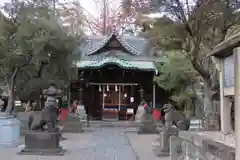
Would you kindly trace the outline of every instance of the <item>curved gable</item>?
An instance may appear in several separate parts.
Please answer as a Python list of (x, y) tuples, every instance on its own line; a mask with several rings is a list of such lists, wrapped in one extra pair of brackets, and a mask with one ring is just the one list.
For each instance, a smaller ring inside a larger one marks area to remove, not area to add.
[(107, 46), (111, 48), (111, 46), (108, 46), (110, 43), (114, 41), (114, 42), (119, 44), (119, 48), (120, 47), (127, 52), (133, 55), (140, 55), (139, 51), (135, 48), (135, 46), (130, 45), (132, 44), (128, 44), (128, 42), (123, 39), (125, 38), (123, 38), (118, 35), (114, 33), (109, 36), (100, 40), (97, 42), (92, 42), (95, 43), (91, 45), (91, 49), (90, 47), (86, 52), (88, 52), (84, 55), (88, 55), (87, 56), (95, 54), (99, 52), (102, 48), (107, 47)]

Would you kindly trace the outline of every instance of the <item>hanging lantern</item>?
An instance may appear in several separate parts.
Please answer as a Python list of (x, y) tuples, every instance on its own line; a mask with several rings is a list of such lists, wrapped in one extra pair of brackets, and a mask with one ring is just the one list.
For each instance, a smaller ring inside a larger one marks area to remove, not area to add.
[(115, 86), (115, 90), (117, 93), (118, 89), (117, 85), (115, 85)]
[(107, 84), (107, 91), (109, 91), (109, 86)]
[(99, 92), (103, 91), (102, 90), (100, 84), (99, 87)]

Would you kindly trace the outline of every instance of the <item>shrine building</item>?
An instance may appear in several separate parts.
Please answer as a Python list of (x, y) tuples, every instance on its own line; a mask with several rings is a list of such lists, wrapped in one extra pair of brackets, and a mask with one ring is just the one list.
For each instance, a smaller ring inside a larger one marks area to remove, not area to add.
[(141, 37), (131, 36), (123, 36), (113, 33), (107, 36), (96, 36), (88, 37), (86, 41), (78, 48), (78, 52), (81, 56), (80, 60), (76, 62), (76, 66), (78, 69), (78, 79), (72, 80), (71, 87), (71, 100), (79, 100), (88, 110), (93, 119), (103, 120), (104, 119), (128, 120), (135, 114), (140, 103), (143, 100), (151, 104), (154, 108), (167, 102), (168, 94), (154, 83), (154, 77), (157, 73), (157, 70), (155, 66), (156, 57), (151, 56), (152, 49), (149, 41)]

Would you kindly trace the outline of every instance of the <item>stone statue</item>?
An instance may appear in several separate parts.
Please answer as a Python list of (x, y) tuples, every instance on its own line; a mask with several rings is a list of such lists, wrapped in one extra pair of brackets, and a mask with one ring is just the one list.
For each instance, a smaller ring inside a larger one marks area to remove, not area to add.
[[(51, 81), (48, 89), (43, 90), (43, 94), (46, 96), (46, 100), (45, 107), (42, 111), (38, 113), (34, 113), (34, 112), (29, 116), (28, 127), (29, 125), (29, 130), (34, 130), (31, 132), (26, 133), (25, 138), (25, 148), (18, 154), (37, 155), (61, 155), (61, 156), (65, 153), (66, 149), (65, 151), (60, 145), (61, 133), (57, 128), (56, 125), (58, 112), (57, 105), (57, 98), (62, 92), (58, 89), (53, 81)], [(48, 125), (48, 128), (47, 132), (39, 132), (40, 128), (43, 131), (46, 124)]]
[(28, 124), (29, 130), (37, 130), (41, 129), (43, 132), (45, 124), (49, 124), (48, 127), (48, 129), (56, 129), (57, 115), (58, 110), (57, 109), (57, 98), (62, 92), (62, 91), (56, 88), (56, 84), (52, 81), (51, 81), (48, 89), (44, 89), (43, 92), (43, 94), (47, 97), (46, 99), (45, 108), (39, 113), (32, 112), (32, 115), (31, 113), (28, 120)]
[(178, 128), (180, 130), (188, 130), (190, 125), (190, 120), (186, 119), (182, 112), (178, 110), (176, 110), (176, 109), (173, 105), (169, 104), (164, 104), (162, 109), (165, 113), (165, 118), (164, 116), (165, 122), (165, 126), (169, 127), (174, 126)]
[(171, 136), (177, 136), (180, 129), (181, 130), (188, 130), (190, 125), (190, 121), (186, 119), (184, 115), (180, 111), (176, 110), (174, 106), (170, 104), (164, 104), (162, 108), (162, 109), (165, 113), (164, 120), (164, 126), (159, 127), (158, 131), (160, 136), (157, 140), (158, 142), (159, 140), (159, 145), (155, 146), (154, 150), (152, 151), (158, 156), (169, 156), (170, 145), (169, 142)]
[(141, 111), (141, 113), (144, 109), (144, 112), (142, 113), (141, 114), (140, 123), (141, 125), (138, 131), (139, 134), (145, 133), (144, 134), (148, 133), (149, 134), (153, 134), (158, 132), (157, 129), (157, 125), (154, 119), (152, 114), (153, 110), (151, 106), (147, 105), (147, 103), (143, 103), (145, 104), (140, 105), (138, 109), (142, 110)]
[(135, 115), (135, 122), (136, 122), (140, 123), (141, 119), (144, 114), (145, 110), (143, 105), (139, 105), (137, 111)]

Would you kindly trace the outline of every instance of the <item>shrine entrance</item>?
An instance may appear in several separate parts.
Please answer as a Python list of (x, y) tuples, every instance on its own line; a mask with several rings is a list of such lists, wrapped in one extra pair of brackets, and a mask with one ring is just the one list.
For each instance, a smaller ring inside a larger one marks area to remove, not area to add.
[(131, 83), (90, 83), (90, 85), (93, 85), (98, 86), (98, 90), (100, 98), (99, 100), (99, 104), (101, 111), (101, 119), (104, 120), (127, 120), (131, 119), (134, 114), (135, 109), (136, 111), (135, 103), (135, 99), (134, 95), (136, 87), (139, 84)]
[(154, 81), (154, 76), (158, 73), (155, 64), (156, 57), (151, 57), (151, 46), (149, 41), (141, 37), (136, 37), (120, 35), (114, 32), (104, 36), (92, 36), (88, 37), (86, 42), (81, 45), (77, 51), (81, 58), (82, 59), (77, 60), (74, 65), (78, 68), (78, 76), (75, 81), (72, 82), (71, 87), (71, 100), (77, 100), (83, 104), (86, 109), (86, 112), (91, 115), (92, 119), (99, 120), (105, 119), (120, 120), (130, 120), (132, 116), (136, 113), (138, 107), (141, 101), (151, 102), (154, 109), (157, 103), (158, 107), (167, 102), (168, 97), (168, 93), (156, 85)]

